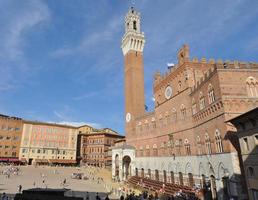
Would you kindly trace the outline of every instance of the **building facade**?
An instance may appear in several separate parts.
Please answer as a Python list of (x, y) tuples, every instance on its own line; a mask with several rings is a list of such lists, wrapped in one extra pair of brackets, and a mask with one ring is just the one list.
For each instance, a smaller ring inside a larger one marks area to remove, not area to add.
[(8, 162), (18, 162), (20, 146), (22, 134), (23, 125), (22, 120), (21, 118), (7, 116), (5, 115), (0, 115), (0, 163), (1, 161)]
[(241, 154), (243, 162), (246, 180), (248, 191), (249, 199), (252, 200), (258, 200), (258, 108), (256, 108), (235, 118), (230, 120), (230, 121), (237, 129), (237, 134), (238, 136), (241, 149)]
[(79, 130), (80, 130), (81, 146), (81, 163), (84, 164), (101, 167), (110, 167), (112, 163), (112, 158), (110, 154), (109, 153), (109, 148), (114, 145), (115, 141), (119, 140), (120, 139), (125, 137), (118, 134), (118, 133), (108, 128), (102, 129), (97, 129), (89, 128), (85, 129), (85, 127), (80, 127)]
[(21, 143), (19, 158), (25, 161), (29, 164), (65, 164), (69, 165), (72, 164), (76, 164), (76, 153), (78, 130), (76, 127), (64, 125), (47, 123), (34, 121), (24, 121), (22, 138)]
[[(210, 59), (203, 58), (199, 60), (195, 58), (191, 59), (189, 48), (186, 44), (177, 52), (178, 63), (169, 67), (168, 71), (163, 75), (158, 72), (154, 75), (153, 86), (153, 92), (155, 99), (155, 108), (153, 112), (146, 112), (144, 96), (143, 50), (146, 36), (141, 32), (141, 24), (140, 13), (131, 7), (125, 18), (125, 33), (122, 40), (122, 49), (124, 57), (125, 92), (125, 118), (126, 142), (131, 152), (125, 156), (130, 156), (131, 164), (124, 168), (123, 154), (112, 153), (113, 171), (113, 176), (118, 175), (120, 179), (124, 179), (128, 174), (136, 175), (140, 170), (143, 175), (158, 180), (171, 182), (183, 185), (203, 187), (208, 184), (213, 199), (227, 199), (231, 197), (237, 197), (241, 199), (247, 198), (244, 188), (239, 159), (238, 155), (240, 151), (238, 140), (234, 133), (235, 129), (224, 122), (253, 108), (258, 105), (258, 64), (235, 61), (226, 61)], [(115, 163), (116, 157), (118, 161), (120, 172), (115, 172)], [(135, 147), (135, 152), (131, 151)], [(124, 148), (120, 149), (125, 152)]]

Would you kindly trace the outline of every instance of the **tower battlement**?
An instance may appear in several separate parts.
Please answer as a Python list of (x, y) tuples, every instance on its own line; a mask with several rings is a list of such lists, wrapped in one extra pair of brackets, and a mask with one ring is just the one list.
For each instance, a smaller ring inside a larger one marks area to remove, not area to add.
[[(214, 65), (206, 71), (199, 81), (197, 81), (195, 85), (192, 87), (191, 88), (191, 93), (192, 93), (197, 90), (200, 86), (208, 80), (209, 80), (212, 75), (218, 70), (242, 70), (246, 69), (251, 70), (249, 69), (254, 69), (258, 70), (258, 63), (251, 62), (247, 62), (233, 61), (228, 60), (224, 61), (220, 59), (218, 59), (216, 63), (210, 62), (209, 63)], [(212, 60), (214, 60), (213, 58)]]
[(197, 90), (198, 90), (199, 87), (208, 80), (209, 80), (211, 76), (213, 76), (214, 73), (216, 73), (216, 69), (218, 68), (215, 67), (211, 67), (209, 70), (204, 73), (204, 77), (203, 75), (200, 80), (196, 82), (196, 84), (192, 87), (191, 88), (191, 92), (189, 93), (192, 93)]
[(258, 69), (258, 63), (252, 62), (244, 62), (235, 60), (233, 61), (227, 60), (223, 61), (222, 59), (218, 59), (216, 60), (213, 58), (208, 59), (204, 57), (200, 59), (196, 58), (198, 57), (192, 57), (194, 58), (190, 59), (189, 52), (189, 47), (188, 45), (184, 45), (179, 51), (177, 57), (179, 62), (172, 67), (169, 67), (167, 71), (163, 74), (160, 74), (160, 72), (156, 72), (154, 76), (154, 87), (158, 86), (161, 82), (167, 81), (168, 76), (169, 76), (184, 65), (188, 68), (193, 68), (194, 71), (197, 66), (206, 67), (207, 67), (207, 71), (205, 72), (203, 77), (198, 81), (197, 81), (195, 85), (198, 85), (201, 80), (210, 73), (214, 71), (214, 68), (219, 69), (237, 69)]

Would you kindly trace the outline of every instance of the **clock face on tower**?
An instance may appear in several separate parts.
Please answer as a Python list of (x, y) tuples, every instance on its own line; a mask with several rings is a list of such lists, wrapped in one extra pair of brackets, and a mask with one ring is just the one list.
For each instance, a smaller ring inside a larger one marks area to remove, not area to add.
[(172, 94), (172, 87), (171, 86), (167, 86), (165, 90), (165, 98), (167, 99), (171, 98)]
[(129, 113), (127, 113), (126, 116), (126, 121), (127, 123), (130, 122), (131, 118), (131, 114)]

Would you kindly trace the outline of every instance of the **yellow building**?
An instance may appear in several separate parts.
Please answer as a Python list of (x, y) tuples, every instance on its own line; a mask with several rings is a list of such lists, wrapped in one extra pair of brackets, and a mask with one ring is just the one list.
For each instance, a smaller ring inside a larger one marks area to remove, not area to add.
[(78, 131), (77, 127), (70, 126), (64, 125), (47, 123), (43, 122), (33, 121), (24, 121), (22, 138), (21, 143), (19, 158), (20, 159), (27, 162), (29, 164), (76, 164), (76, 153), (77, 143)]

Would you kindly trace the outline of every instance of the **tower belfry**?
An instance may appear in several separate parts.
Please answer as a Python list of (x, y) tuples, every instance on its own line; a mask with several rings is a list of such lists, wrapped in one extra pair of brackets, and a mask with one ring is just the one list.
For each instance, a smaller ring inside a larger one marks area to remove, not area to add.
[(127, 51), (133, 50), (141, 52), (143, 51), (145, 41), (144, 34), (145, 33), (141, 32), (141, 22), (140, 13), (136, 11), (133, 7), (131, 7), (128, 12), (125, 18), (125, 33), (122, 39), (122, 49), (124, 56), (129, 52)]
[(128, 12), (126, 16), (124, 21), (125, 31), (124, 35), (122, 39), (122, 43), (121, 47), (123, 52), (124, 58), (125, 87), (125, 111), (126, 127), (126, 131), (127, 137), (135, 131), (134, 127), (135, 124), (134, 119), (141, 116), (145, 113), (145, 108), (144, 85), (144, 77), (143, 56), (143, 52), (145, 41), (144, 33), (141, 30), (141, 22), (140, 13), (136, 11), (132, 6)]

